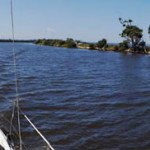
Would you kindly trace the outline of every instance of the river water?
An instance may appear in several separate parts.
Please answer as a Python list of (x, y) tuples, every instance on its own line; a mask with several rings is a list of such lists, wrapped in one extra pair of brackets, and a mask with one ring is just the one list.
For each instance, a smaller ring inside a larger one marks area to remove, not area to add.
[[(16, 45), (17, 73), (19, 85), (20, 104), (22, 109), (51, 143), (56, 150), (135, 150), (146, 150), (150, 149), (150, 56), (135, 54), (129, 54), (110, 52), (105, 52), (60, 48), (39, 46), (32, 44), (26, 44), (18, 43)], [(9, 120), (12, 108), (12, 101), (15, 100), (15, 92), (13, 68), (12, 45), (9, 43), (0, 43), (0, 116), (1, 118), (0, 127), (5, 128), (10, 126), (6, 120)], [(45, 144), (23, 117), (21, 117), (21, 127), (24, 144), (31, 150), (41, 150)]]

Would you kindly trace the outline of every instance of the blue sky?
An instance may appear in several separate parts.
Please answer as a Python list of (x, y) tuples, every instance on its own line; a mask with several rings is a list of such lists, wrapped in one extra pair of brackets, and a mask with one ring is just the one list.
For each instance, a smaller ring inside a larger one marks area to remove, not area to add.
[[(150, 44), (150, 39), (147, 33), (147, 29), (150, 23), (150, 10), (149, 8), (150, 4), (150, 0), (14, 0), (14, 11), (15, 31), (17, 39), (26, 39), (49, 38), (55, 38), (64, 39), (68, 37), (85, 41), (89, 41), (94, 42), (104, 38), (108, 39), (108, 42), (119, 42), (122, 40), (119, 36), (119, 33), (121, 33), (122, 27), (117, 19), (120, 17), (127, 19), (131, 18), (135, 21), (133, 23), (144, 29), (144, 39)], [(0, 38), (11, 38), (10, 9), (10, 0), (1, 0), (0, 9)]]

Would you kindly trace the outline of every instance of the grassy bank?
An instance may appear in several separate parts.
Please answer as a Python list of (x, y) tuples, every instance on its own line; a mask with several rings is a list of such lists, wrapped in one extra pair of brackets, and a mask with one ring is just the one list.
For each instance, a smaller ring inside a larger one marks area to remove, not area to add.
[(128, 53), (135, 53), (150, 54), (150, 48), (148, 47), (145, 48), (145, 52), (144, 50), (134, 51), (129, 45), (127, 41), (122, 41), (124, 42), (114, 45), (112, 45), (108, 44), (106, 39), (101, 39), (103, 40), (96, 42), (98, 43), (93, 44), (85, 42), (83, 42), (71, 39), (72, 38), (69, 38), (65, 40), (55, 39), (40, 39), (36, 41), (35, 40), (35, 44), (46, 46), (63, 47), (70, 48), (85, 49), (92, 50), (109, 51), (121, 52)]

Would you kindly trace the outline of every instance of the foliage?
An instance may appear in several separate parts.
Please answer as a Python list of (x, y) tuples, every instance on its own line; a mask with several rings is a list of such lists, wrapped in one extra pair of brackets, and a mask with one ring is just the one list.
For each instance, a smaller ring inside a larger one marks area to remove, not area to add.
[(118, 46), (116, 45), (109, 45), (108, 47), (107, 45), (106, 51), (118, 51)]
[(66, 38), (68, 39), (65, 41), (64, 47), (71, 48), (75, 48), (76, 46), (76, 44), (74, 40), (70, 38)]
[(138, 51), (139, 49), (139, 45), (142, 39), (143, 35), (143, 30), (138, 27), (134, 25), (132, 25), (132, 21), (131, 19), (127, 20), (123, 20), (122, 18), (119, 18), (120, 23), (123, 25), (124, 29), (120, 35), (121, 35), (121, 37), (125, 38), (130, 44), (131, 42), (132, 48), (134, 51)]
[(66, 41), (66, 43), (70, 43), (75, 41), (71, 38), (67, 38)]
[(107, 46), (107, 40), (105, 39), (100, 40), (102, 41), (98, 41), (97, 46), (99, 48), (106, 48)]
[(76, 47), (76, 45), (73, 39), (69, 39), (69, 37), (66, 41), (57, 39), (52, 40), (54, 39), (46, 39), (48, 40), (44, 39), (41, 39), (36, 41), (35, 43), (37, 44), (49, 46), (64, 47), (72, 48)]
[(118, 50), (121, 51), (127, 50), (129, 47), (129, 42), (126, 40), (122, 41), (124, 42), (119, 43)]
[[(141, 39), (143, 35), (142, 34), (142, 30), (135, 26), (131, 26), (132, 20), (123, 21), (122, 19), (119, 19), (121, 23), (122, 23), (125, 28), (122, 32), (121, 36), (127, 39), (122, 42), (118, 44), (120, 45), (108, 45), (106, 39), (102, 39), (101, 41), (98, 41), (98, 43), (94, 44), (78, 41), (77, 40), (75, 41), (71, 38), (67, 38), (66, 40), (54, 39), (40, 39), (34, 42), (36, 43), (36, 44), (48, 46), (64, 47), (71, 48), (92, 49), (91, 50), (99, 49), (107, 51), (122, 51), (131, 52), (148, 53), (146, 52), (150, 50), (147, 48), (146, 47), (146, 43), (143, 41)], [(132, 44), (132, 49), (128, 46)]]

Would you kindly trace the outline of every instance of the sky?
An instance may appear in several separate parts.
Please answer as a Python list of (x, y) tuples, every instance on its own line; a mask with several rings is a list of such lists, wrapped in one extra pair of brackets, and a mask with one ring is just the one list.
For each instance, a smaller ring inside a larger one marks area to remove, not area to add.
[[(13, 0), (14, 4), (14, 13), (15, 35), (15, 39), (36, 39), (40, 38), (59, 39), (73, 38), (77, 40), (92, 42), (96, 42), (102, 38), (106, 38), (109, 43), (117, 43), (122, 41), (122, 39), (119, 35), (123, 29), (121, 25), (118, 20), (119, 16), (125, 19), (133, 19), (133, 24), (137, 25), (144, 30), (144, 39), (148, 43), (150, 43), (150, 37), (147, 33), (150, 22), (150, 10), (149, 8), (150, 4), (150, 0)], [(11, 33), (10, 10), (10, 0), (0, 0), (0, 37), (5, 39), (11, 38)]]

